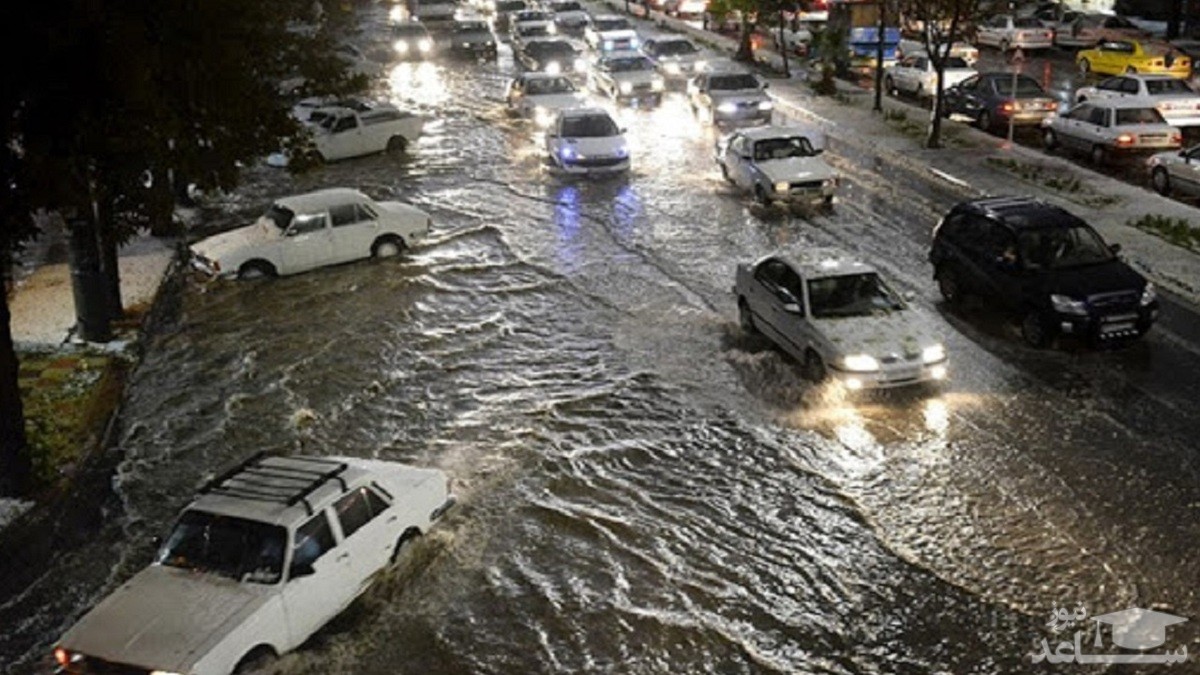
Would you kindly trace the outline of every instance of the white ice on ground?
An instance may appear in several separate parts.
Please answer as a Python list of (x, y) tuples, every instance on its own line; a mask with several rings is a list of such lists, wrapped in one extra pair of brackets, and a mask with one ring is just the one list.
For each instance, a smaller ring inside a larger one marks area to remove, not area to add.
[(33, 502), (7, 498), (0, 498), (0, 530), (6, 527), (13, 521), (28, 510), (34, 505)]

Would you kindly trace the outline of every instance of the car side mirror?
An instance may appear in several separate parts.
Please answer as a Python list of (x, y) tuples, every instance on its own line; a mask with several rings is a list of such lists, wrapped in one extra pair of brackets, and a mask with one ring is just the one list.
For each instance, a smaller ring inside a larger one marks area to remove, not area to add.
[(1122, 249), (1122, 245), (1118, 243), (1114, 243), (1109, 245), (1109, 250), (1114, 254), (1118, 254)]
[(798, 302), (788, 302), (783, 305), (783, 310), (787, 313), (795, 315), (799, 315), (803, 314), (803, 310)]
[(315, 571), (311, 563), (302, 563), (300, 564), (293, 564), (289, 570), (289, 578), (292, 579), (308, 576), (315, 574)]

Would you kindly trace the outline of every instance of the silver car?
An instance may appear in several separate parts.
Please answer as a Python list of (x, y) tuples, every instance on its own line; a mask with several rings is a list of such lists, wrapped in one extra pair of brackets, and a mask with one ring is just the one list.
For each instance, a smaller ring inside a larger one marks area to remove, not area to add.
[(1157, 109), (1142, 102), (1113, 100), (1100, 101), (1087, 101), (1076, 105), (1060, 115), (1048, 118), (1043, 123), (1043, 142), (1047, 151), (1053, 151), (1059, 147), (1088, 154), (1094, 164), (1102, 164), (1115, 156), (1179, 149), (1182, 139), (1181, 131), (1168, 124)]
[(1147, 161), (1151, 182), (1156, 191), (1164, 195), (1176, 193), (1191, 196), (1200, 196), (1200, 144), (1184, 150), (1159, 153), (1151, 156)]

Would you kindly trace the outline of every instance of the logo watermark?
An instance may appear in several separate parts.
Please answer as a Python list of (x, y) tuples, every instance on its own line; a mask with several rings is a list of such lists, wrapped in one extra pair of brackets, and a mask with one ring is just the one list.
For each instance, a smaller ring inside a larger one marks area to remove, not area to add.
[[(1177, 650), (1163, 653), (1145, 653), (1149, 650), (1161, 647), (1166, 643), (1166, 628), (1189, 619), (1150, 609), (1134, 608), (1089, 617), (1094, 626), (1088, 623), (1089, 615), (1085, 606), (1077, 605), (1074, 609), (1055, 606), (1046, 625), (1054, 633), (1073, 628), (1073, 641), (1063, 639), (1051, 650), (1049, 639), (1043, 639), (1034, 646), (1041, 650), (1030, 655), (1033, 662), (1097, 664), (1171, 664), (1184, 662), (1188, 658), (1186, 645)], [(1105, 644), (1104, 635), (1108, 635), (1109, 645)], [(1090, 646), (1084, 643), (1090, 637)]]

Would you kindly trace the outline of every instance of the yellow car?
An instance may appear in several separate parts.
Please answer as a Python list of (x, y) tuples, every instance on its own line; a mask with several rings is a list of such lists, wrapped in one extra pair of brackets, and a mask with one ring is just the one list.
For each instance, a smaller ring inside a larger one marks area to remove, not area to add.
[(1191, 75), (1191, 58), (1167, 45), (1151, 43), (1144, 43), (1134, 40), (1113, 40), (1099, 43), (1096, 47), (1078, 52), (1076, 62), (1080, 72), (1085, 76), (1090, 72), (1102, 74), (1149, 73), (1165, 74), (1185, 79)]

